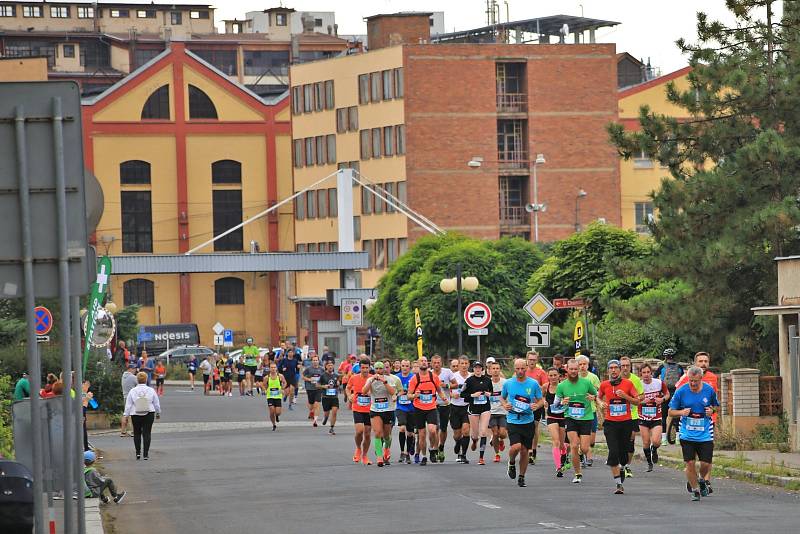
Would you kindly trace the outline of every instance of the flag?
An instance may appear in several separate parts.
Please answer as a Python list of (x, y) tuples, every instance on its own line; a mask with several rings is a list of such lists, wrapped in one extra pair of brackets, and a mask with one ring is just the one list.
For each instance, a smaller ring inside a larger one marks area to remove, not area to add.
[(92, 284), (86, 325), (83, 361), (83, 373), (85, 377), (91, 345), (91, 344), (97, 313), (107, 292), (111, 273), (112, 264), (109, 256), (103, 256), (98, 263), (96, 281)]
[(421, 358), (423, 355), (423, 333), (421, 320), (418, 308), (415, 308), (415, 331), (417, 339), (417, 348), (418, 358)]

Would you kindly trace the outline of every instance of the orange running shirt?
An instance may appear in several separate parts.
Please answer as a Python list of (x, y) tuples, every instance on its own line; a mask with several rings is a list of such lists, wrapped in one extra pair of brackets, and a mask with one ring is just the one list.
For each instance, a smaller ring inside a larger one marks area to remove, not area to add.
[(418, 391), (419, 395), (414, 399), (413, 404), (415, 408), (422, 410), (431, 410), (436, 408), (437, 404), (437, 390), (440, 385), (440, 379), (433, 373), (429, 371), (425, 377), (419, 373), (415, 374), (410, 380), (408, 390), (410, 394)]
[(352, 410), (355, 412), (364, 413), (369, 413), (371, 405), (371, 395), (362, 393), (363, 388), (369, 378), (369, 374), (365, 379), (360, 373), (355, 375), (351, 376), (347, 384), (347, 388), (351, 391), (353, 402)]

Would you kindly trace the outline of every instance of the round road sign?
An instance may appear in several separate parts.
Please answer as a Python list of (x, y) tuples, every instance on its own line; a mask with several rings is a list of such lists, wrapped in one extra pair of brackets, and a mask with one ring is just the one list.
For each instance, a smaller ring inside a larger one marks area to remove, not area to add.
[(35, 334), (41, 336), (47, 335), (51, 331), (53, 324), (53, 317), (51, 312), (44, 306), (38, 306), (34, 308), (35, 321)]
[(486, 327), (490, 324), (492, 316), (491, 310), (487, 304), (479, 301), (475, 301), (467, 305), (464, 311), (464, 320), (469, 327), (475, 329), (481, 329)]

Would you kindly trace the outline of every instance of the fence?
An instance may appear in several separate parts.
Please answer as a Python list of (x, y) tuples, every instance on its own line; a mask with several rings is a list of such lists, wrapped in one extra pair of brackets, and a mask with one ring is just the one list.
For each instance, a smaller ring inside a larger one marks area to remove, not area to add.
[(777, 416), (781, 415), (783, 411), (782, 398), (782, 382), (780, 376), (763, 376), (759, 378), (759, 416)]

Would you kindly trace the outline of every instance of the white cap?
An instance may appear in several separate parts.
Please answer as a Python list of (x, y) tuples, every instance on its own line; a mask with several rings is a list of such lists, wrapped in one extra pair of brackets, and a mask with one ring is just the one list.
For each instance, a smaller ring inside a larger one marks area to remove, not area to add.
[(496, 361), (494, 357), (487, 357), (485, 361), (486, 364), (492, 363), (496, 363)]

